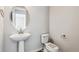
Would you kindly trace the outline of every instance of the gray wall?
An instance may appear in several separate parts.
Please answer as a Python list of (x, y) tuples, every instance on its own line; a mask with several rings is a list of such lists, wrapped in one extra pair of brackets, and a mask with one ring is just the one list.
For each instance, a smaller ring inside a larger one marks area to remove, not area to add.
[[(2, 47), (3, 49), (3, 22), (4, 18), (0, 15), (0, 52), (4, 51), (3, 50)], [(4, 11), (4, 7), (0, 7), (0, 9), (3, 9)]]
[[(47, 33), (48, 31), (48, 7), (41, 7), (43, 6), (35, 7), (37, 6), (29, 7), (31, 6), (25, 8), (29, 9), (28, 10), (30, 17), (30, 22), (25, 32), (30, 32), (32, 35), (32, 37), (26, 41), (25, 42), (25, 51), (33, 51), (38, 49), (41, 48), (40, 37), (41, 34), (43, 33)], [(5, 15), (4, 19), (5, 17), (4, 22), (4, 51), (7, 52), (12, 52), (10, 51), (15, 52), (17, 50), (16, 47), (16, 42), (11, 41), (9, 38), (9, 36), (15, 33), (16, 33), (16, 31), (14, 27), (12, 25), (10, 21), (10, 13), (12, 9), (12, 7), (8, 6), (10, 7), (5, 7)]]
[[(50, 18), (50, 36), (54, 41), (61, 49), (63, 51), (79, 51), (79, 45), (78, 47), (79, 43), (79, 7), (59, 7), (55, 6), (57, 7), (50, 7), (50, 16), (49, 14)], [(64, 33), (65, 34), (67, 39), (64, 39), (60, 36)]]

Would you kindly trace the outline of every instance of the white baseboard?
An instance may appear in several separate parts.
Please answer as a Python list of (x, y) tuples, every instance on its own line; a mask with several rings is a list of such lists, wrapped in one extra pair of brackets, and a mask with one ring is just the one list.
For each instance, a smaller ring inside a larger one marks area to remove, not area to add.
[(43, 49), (41, 48), (43, 47), (33, 50), (29, 51), (30, 52), (37, 52)]

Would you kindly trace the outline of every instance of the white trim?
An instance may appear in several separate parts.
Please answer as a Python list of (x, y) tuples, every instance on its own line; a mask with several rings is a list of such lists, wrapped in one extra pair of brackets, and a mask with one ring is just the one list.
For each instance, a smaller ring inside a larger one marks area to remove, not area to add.
[(37, 52), (43, 49), (41, 48), (43, 47), (33, 50), (29, 51), (30, 52)]

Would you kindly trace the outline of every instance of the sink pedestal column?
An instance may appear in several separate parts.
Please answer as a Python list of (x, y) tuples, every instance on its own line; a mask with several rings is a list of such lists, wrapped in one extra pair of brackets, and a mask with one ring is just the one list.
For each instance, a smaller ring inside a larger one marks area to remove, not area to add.
[(19, 41), (17, 44), (17, 51), (20, 52), (24, 52), (24, 41)]

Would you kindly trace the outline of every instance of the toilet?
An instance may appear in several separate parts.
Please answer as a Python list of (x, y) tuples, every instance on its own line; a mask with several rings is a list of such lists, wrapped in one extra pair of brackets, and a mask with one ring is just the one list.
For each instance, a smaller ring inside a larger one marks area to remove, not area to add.
[(43, 51), (44, 52), (58, 52), (59, 51), (59, 47), (56, 45), (50, 42), (48, 42), (49, 38), (49, 35), (47, 34), (42, 34), (41, 38), (41, 42), (43, 46), (42, 45)]

